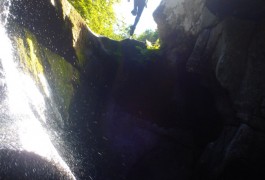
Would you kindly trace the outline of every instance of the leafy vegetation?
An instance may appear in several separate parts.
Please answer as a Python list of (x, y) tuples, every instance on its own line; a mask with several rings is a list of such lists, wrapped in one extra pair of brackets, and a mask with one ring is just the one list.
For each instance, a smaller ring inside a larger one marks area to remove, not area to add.
[[(96, 33), (116, 40), (120, 40), (124, 39), (128, 37), (129, 27), (126, 26), (124, 21), (117, 18), (113, 8), (113, 4), (120, 3), (121, 0), (68, 0), (77, 10), (85, 20), (88, 26)], [(135, 39), (141, 41), (145, 42), (147, 41), (151, 42), (146, 44), (149, 49), (159, 49), (160, 45), (159, 42), (159, 38), (158, 31), (149, 29), (139, 35), (134, 35)]]
[(115, 32), (114, 28), (117, 23), (117, 19), (114, 12), (113, 5), (120, 2), (120, 0), (68, 0), (77, 10), (86, 21), (86, 22), (91, 29), (96, 33), (102, 35), (118, 40), (123, 39), (123, 37), (122, 33), (116, 32)]
[(151, 42), (156, 42), (158, 39), (159, 37), (158, 32), (159, 31), (155, 30), (148, 29), (141, 34), (136, 37), (137, 40), (141, 41), (145, 41), (147, 40)]
[(158, 32), (157, 30), (153, 30), (149, 29), (145, 31), (141, 34), (136, 37), (137, 40), (146, 42), (147, 48), (148, 49), (158, 49), (160, 48), (160, 44)]
[(151, 49), (156, 50), (160, 49), (160, 40), (158, 39), (157, 38), (156, 42), (153, 43), (148, 41), (147, 39), (146, 41), (147, 49)]

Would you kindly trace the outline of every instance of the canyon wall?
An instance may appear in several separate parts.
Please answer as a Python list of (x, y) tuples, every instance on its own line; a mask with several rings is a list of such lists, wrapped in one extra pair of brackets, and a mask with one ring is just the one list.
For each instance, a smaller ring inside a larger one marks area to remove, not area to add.
[(66, 156), (66, 160), (76, 176), (81, 179), (198, 179), (264, 179), (264, 144), (265, 116), (264, 43), (264, 2), (260, 0), (251, 1), (241, 0), (163, 0), (154, 13), (161, 41), (161, 50), (147, 50), (144, 43), (128, 39), (119, 42), (93, 34), (82, 18), (66, 0), (49, 1), (45, 0), (13, 0), (7, 28), (16, 50), (16, 55), (21, 63), (21, 67), (33, 77), (41, 90), (45, 94), (45, 85), (40, 77), (45, 76), (53, 93), (55, 103), (62, 117), (62, 122), (56, 122), (61, 129), (63, 138), (70, 148), (71, 158)]
[(224, 123), (224, 127), (217, 140), (209, 143), (202, 156), (199, 162), (201, 179), (260, 179), (264, 178), (264, 167), (263, 163), (264, 157), (264, 95), (265, 81), (264, 76), (265, 72), (264, 49), (264, 26), (265, 4), (263, 1), (234, 0), (230, 1), (216, 0), (202, 0), (198, 1), (190, 0), (181, 0), (175, 1), (163, 0), (160, 5), (154, 13), (155, 20), (158, 24), (159, 33), (161, 34), (161, 40), (166, 50), (166, 55), (170, 64), (178, 69), (183, 67), (189, 72), (201, 78), (201, 82), (206, 86), (210, 88), (214, 96), (216, 105)]

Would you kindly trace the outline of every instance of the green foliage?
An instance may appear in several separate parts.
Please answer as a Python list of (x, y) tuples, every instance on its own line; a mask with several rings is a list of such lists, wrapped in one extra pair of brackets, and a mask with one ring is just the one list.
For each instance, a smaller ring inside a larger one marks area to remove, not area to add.
[(136, 40), (146, 42), (147, 49), (151, 49), (155, 50), (160, 48), (160, 44), (158, 32), (156, 29), (155, 31), (153, 30), (149, 29), (145, 31), (141, 34), (136, 37)]
[(145, 42), (147, 40), (151, 42), (155, 42), (157, 41), (159, 37), (158, 32), (156, 29), (155, 31), (153, 30), (149, 29), (145, 31), (144, 32), (136, 37), (136, 39), (140, 41), (144, 41)]
[(68, 0), (77, 10), (86, 21), (86, 22), (91, 29), (96, 33), (102, 35), (115, 39), (122, 39), (123, 37), (124, 36), (115, 33), (114, 30), (114, 25), (117, 24), (117, 21), (113, 7), (114, 4), (120, 2), (120, 0)]
[(147, 49), (151, 49), (156, 50), (160, 49), (160, 41), (158, 38), (155, 43), (149, 42), (151, 41), (146, 40)]

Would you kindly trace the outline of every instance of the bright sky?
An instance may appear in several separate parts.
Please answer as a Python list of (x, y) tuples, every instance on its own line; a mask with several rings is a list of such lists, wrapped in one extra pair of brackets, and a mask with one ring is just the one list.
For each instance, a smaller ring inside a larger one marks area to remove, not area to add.
[[(135, 33), (136, 35), (140, 34), (146, 30), (146, 29), (150, 29), (155, 30), (157, 27), (156, 23), (155, 23), (152, 15), (155, 10), (159, 4), (160, 4), (161, 0), (148, 0), (147, 7), (148, 8), (145, 8), (142, 14), (139, 22), (136, 28)], [(117, 4), (114, 8), (118, 17), (120, 18), (123, 17), (125, 21), (125, 23), (129, 26), (133, 24), (135, 19), (135, 16), (132, 15), (131, 12), (133, 8), (134, 4), (134, 0), (130, 0), (130, 2), (127, 1), (129, 0), (121, 0), (121, 3)]]

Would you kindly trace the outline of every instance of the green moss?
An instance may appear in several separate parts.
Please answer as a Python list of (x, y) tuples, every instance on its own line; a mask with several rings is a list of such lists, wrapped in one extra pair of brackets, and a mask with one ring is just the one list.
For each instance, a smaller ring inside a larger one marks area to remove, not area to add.
[(46, 84), (42, 84), (42, 80), (40, 79), (41, 75), (48, 78), (49, 83), (53, 88), (53, 93), (57, 103), (59, 106), (63, 107), (63, 111), (67, 112), (72, 98), (74, 94), (74, 84), (79, 84), (79, 74), (77, 70), (62, 57), (54, 53), (48, 49), (39, 44), (36, 38), (33, 34), (26, 30), (24, 30), (22, 34), (18, 37), (14, 38), (17, 45), (18, 51), (18, 55), (22, 65), (23, 71), (28, 73), (31, 77), (32, 76), (39, 86), (41, 90), (45, 93)]
[(40, 73), (42, 76), (44, 72), (44, 68), (43, 67), (40, 59), (39, 48), (37, 45), (37, 41), (35, 37), (31, 34), (29, 32), (25, 31), (25, 37), (23, 38), (17, 38), (16, 41), (18, 46), (20, 59), (22, 66), (25, 72), (29, 73), (35, 80), (38, 83), (40, 83), (39, 77)]
[(78, 71), (73, 68), (72, 65), (67, 62), (61, 57), (53, 53), (47, 49), (44, 52), (50, 66), (51, 73), (51, 77), (53, 80), (55, 90), (60, 97), (61, 97), (59, 101), (61, 101), (60, 104), (62, 104), (64, 109), (68, 111), (69, 106), (71, 102), (71, 100), (74, 94), (74, 90), (73, 83), (79, 84), (79, 75)]
[(78, 60), (78, 63), (79, 67), (84, 67), (86, 63), (86, 58), (84, 54), (84, 50), (81, 50), (80, 47), (78, 48), (76, 48), (76, 52)]

